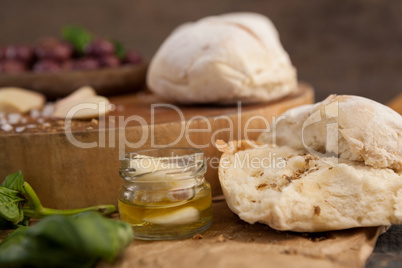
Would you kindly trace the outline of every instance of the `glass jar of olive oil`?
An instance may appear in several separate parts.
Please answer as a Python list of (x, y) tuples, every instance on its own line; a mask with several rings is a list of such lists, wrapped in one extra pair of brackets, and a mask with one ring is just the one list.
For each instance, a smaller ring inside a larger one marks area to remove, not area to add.
[(197, 149), (187, 148), (168, 148), (164, 149), (153, 149), (137, 151), (127, 154), (121, 161), (120, 176), (125, 180), (119, 191), (118, 201), (120, 218), (124, 221), (130, 223), (133, 227), (135, 239), (160, 240), (185, 238), (204, 231), (209, 228), (212, 220), (211, 201), (211, 191), (210, 184), (205, 180), (206, 165), (203, 152)]

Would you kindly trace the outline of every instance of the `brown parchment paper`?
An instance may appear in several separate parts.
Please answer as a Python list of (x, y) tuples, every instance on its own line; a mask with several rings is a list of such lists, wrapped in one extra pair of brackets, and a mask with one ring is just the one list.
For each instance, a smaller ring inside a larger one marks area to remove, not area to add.
[(97, 267), (105, 268), (116, 267), (173, 267), (178, 268), (183, 267), (229, 267), (233, 268), (240, 267), (307, 267), (311, 268), (318, 267), (364, 267), (365, 263), (372, 251), (379, 235), (385, 231), (386, 227), (357, 228), (346, 230), (321, 233), (304, 233), (282, 232), (276, 231), (263, 224), (249, 224), (240, 220), (227, 206), (224, 200), (213, 203), (214, 220), (210, 229), (204, 233), (202, 239), (188, 239), (169, 241), (146, 241), (134, 240), (132, 244), (113, 264), (99, 263)]

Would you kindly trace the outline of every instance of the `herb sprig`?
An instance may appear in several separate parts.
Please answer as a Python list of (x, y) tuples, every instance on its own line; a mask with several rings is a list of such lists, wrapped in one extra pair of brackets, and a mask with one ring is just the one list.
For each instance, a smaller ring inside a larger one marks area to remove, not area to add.
[(76, 209), (68, 209), (64, 210), (47, 208), (43, 206), (34, 190), (29, 184), (30, 183), (24, 181), (21, 171), (8, 175), (0, 186), (0, 229), (6, 229), (15, 228), (19, 226), (26, 226), (30, 218), (38, 219), (52, 215), (63, 215), (67, 216), (72, 215), (86, 211), (96, 211), (106, 215), (113, 213), (116, 209), (114, 205), (106, 205), (94, 206), (86, 208)]

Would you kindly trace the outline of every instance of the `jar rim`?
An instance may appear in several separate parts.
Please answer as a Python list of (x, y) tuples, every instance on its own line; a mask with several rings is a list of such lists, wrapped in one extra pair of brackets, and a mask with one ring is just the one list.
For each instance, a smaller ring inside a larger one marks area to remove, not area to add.
[[(169, 148), (159, 148), (139, 150), (127, 153), (121, 161), (120, 176), (127, 181), (135, 181), (140, 182), (142, 178), (151, 174), (162, 174), (157, 176), (169, 177), (180, 176), (174, 179), (175, 181), (193, 179), (200, 176), (204, 176), (206, 169), (206, 165), (203, 151), (197, 148), (181, 147), (171, 147)], [(147, 180), (147, 183), (152, 181)], [(171, 177), (170, 180), (174, 180)]]
[[(177, 159), (185, 157), (189, 157), (195, 155), (204, 155), (203, 151), (201, 149), (189, 147), (168, 147), (166, 148), (153, 148), (137, 150), (129, 152), (125, 154), (123, 160), (141, 159), (150, 158), (148, 157), (166, 159), (168, 158), (171, 159)], [(183, 151), (188, 153), (173, 156), (174, 151)], [(170, 153), (171, 155), (166, 154), (165, 156), (164, 153)], [(154, 154), (160, 154), (158, 155), (152, 155)]]

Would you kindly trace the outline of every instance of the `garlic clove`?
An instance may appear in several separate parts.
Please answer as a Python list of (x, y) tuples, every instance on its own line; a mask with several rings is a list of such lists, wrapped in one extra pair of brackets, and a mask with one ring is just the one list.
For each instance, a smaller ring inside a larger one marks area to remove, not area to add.
[(62, 106), (58, 105), (55, 109), (54, 114), (53, 112), (53, 117), (62, 119), (66, 118), (75, 119), (84, 119), (97, 118), (106, 115), (109, 111), (108, 107), (110, 103), (106, 97), (100, 96), (94, 96), (80, 100), (72, 101), (66, 103)]
[(33, 109), (41, 109), (45, 102), (45, 98), (42, 94), (28, 90), (20, 88), (12, 87), (5, 87), (0, 89), (0, 112), (9, 113), (25, 113)]
[(200, 216), (199, 212), (196, 208), (192, 207), (187, 207), (180, 209), (176, 210), (172, 210), (172, 212), (161, 214), (160, 211), (156, 211), (147, 215), (147, 216), (142, 219), (144, 221), (152, 224), (165, 225), (175, 225), (186, 224), (198, 221)]
[(82, 87), (81, 87), (69, 95), (62, 99), (61, 99), (55, 103), (55, 109), (57, 109), (57, 107), (61, 107), (69, 105), (69, 103), (75, 103), (81, 100), (89, 98), (97, 95), (96, 91), (91, 87), (89, 86), (84, 86)]

